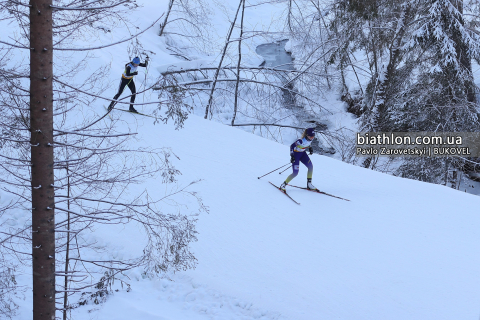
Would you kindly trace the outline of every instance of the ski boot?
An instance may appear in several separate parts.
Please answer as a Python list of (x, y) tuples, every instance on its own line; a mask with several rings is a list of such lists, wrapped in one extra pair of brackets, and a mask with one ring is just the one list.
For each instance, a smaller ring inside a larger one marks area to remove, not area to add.
[(285, 192), (287, 190), (285, 190), (287, 183), (285, 182), (283, 182), (279, 188), (280, 190)]
[(311, 182), (311, 180), (313, 179), (309, 178), (307, 180), (307, 189), (310, 190), (316, 190), (318, 189), (314, 186), (313, 185)]
[(107, 111), (108, 109), (108, 113), (109, 112), (112, 110), (116, 102), (117, 101), (112, 101), (108, 107)]
[(138, 111), (132, 106), (129, 107), (129, 112), (136, 113), (138, 113)]

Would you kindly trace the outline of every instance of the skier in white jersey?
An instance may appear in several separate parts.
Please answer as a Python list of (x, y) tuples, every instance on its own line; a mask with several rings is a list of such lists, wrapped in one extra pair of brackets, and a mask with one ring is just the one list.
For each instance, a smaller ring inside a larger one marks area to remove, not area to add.
[[(125, 86), (128, 86), (132, 94), (130, 101), (129, 111), (132, 112), (137, 113), (137, 110), (133, 106), (135, 99), (136, 95), (136, 91), (135, 84), (133, 80), (133, 77), (138, 74), (137, 67), (147, 67), (148, 63), (148, 55), (145, 63), (140, 63), (140, 58), (136, 57), (130, 62), (125, 65), (125, 69), (122, 75), (121, 81), (119, 87), (118, 93), (113, 97), (114, 100), (118, 99), (124, 90)], [(112, 101), (108, 107), (108, 111), (112, 110), (117, 101), (113, 101)]]
[(306, 152), (307, 147), (310, 154), (313, 154), (313, 150), (311, 146), (312, 141), (315, 137), (315, 132), (314, 128), (309, 128), (304, 131), (301, 139), (296, 140), (290, 147), (291, 163), (292, 163), (293, 173), (287, 177), (280, 187), (280, 189), (284, 191), (287, 184), (298, 175), (299, 169), (299, 164), (300, 160), (308, 169), (307, 176), (307, 189), (312, 190), (316, 190), (316, 189), (311, 182), (313, 174), (313, 165), (309, 157)]

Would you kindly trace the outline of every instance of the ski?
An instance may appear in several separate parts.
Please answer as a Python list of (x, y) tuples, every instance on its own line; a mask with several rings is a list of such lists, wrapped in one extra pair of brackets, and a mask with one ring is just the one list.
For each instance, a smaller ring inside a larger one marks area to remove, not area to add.
[(299, 205), (300, 205), (300, 203), (296, 201), (289, 195), (284, 191), (282, 190), (274, 184), (273, 183), (269, 181), (270, 184), (273, 185), (273, 186), (284, 194), (294, 202)]
[(136, 114), (157, 119), (157, 117), (138, 112), (134, 112), (124, 109), (115, 108), (115, 110), (119, 110), (125, 112), (131, 113), (132, 114)]
[(343, 198), (321, 191), (317, 189), (318, 190), (311, 190), (304, 187), (301, 187), (293, 185), (289, 185), (289, 186), (301, 189), (322, 194), (336, 198), (347, 201), (351, 201), (350, 200)]
[[(113, 108), (109, 111), (107, 107), (105, 107), (106, 111), (107, 111), (106, 115), (110, 113), (111, 111), (115, 110), (119, 110), (125, 112), (131, 113), (132, 114), (136, 114), (144, 116), (149, 117), (156, 119), (158, 119), (158, 118), (154, 116), (141, 113), (137, 112), (133, 112), (125, 109), (115, 108)], [(112, 118), (111, 115), (110, 116), (109, 114), (110, 118)]]

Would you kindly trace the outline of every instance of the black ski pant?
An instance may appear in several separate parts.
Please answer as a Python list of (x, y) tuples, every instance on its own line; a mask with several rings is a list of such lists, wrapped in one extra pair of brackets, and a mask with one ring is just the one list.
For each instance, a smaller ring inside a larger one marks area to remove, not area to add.
[(136, 90), (135, 85), (133, 79), (126, 79), (122, 77), (119, 88), (118, 92), (114, 97), (113, 99), (116, 100), (119, 98), (123, 91), (126, 85), (127, 86), (128, 86), (132, 94), (131, 98), (130, 99), (130, 103), (132, 103), (129, 108), (133, 108), (133, 104), (135, 100), (136, 94)]

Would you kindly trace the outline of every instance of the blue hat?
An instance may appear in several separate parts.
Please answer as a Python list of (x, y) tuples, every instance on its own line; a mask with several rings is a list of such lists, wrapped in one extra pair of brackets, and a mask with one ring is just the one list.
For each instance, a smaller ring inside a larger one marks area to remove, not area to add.
[(314, 128), (308, 128), (306, 131), (306, 135), (309, 136), (315, 136), (315, 132)]
[(138, 57), (136, 57), (131, 61), (135, 64), (140, 64), (140, 58)]

